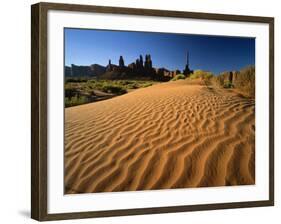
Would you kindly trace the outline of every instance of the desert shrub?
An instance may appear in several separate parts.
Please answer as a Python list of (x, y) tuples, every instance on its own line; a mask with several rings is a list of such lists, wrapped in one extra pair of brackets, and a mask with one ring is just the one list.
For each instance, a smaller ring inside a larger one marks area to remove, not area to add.
[(70, 98), (75, 96), (80, 95), (80, 93), (78, 89), (76, 88), (70, 87), (66, 87), (65, 90), (65, 97)]
[(128, 85), (136, 83), (134, 81), (126, 80), (120, 80), (116, 82), (121, 85)]
[(214, 86), (223, 87), (224, 85), (224, 77), (219, 75), (217, 76), (212, 77), (211, 82)]
[(152, 86), (154, 84), (150, 82), (145, 82), (147, 83), (144, 83), (141, 87), (145, 88), (146, 87)]
[(204, 79), (209, 79), (213, 77), (213, 74), (211, 72), (207, 72), (206, 74), (205, 72)]
[(97, 97), (96, 96), (95, 90), (97, 90), (108, 93), (112, 93), (114, 95), (121, 95), (127, 93), (127, 90), (131, 89), (135, 89), (147, 87), (152, 85), (157, 82), (146, 80), (105, 80), (93, 79), (89, 79), (85, 82), (75, 81), (65, 82), (65, 101), (66, 107), (73, 106), (95, 101)]
[(210, 72), (202, 70), (195, 70), (190, 76), (191, 79), (199, 79), (197, 78), (205, 79), (209, 79), (213, 77), (213, 74)]
[(210, 79), (212, 84), (219, 87), (228, 88), (233, 88), (250, 97), (254, 97), (255, 93), (255, 70), (254, 66), (248, 66), (240, 71), (234, 72), (224, 72), (220, 74), (217, 76), (215, 76)]
[(103, 86), (102, 91), (109, 93), (117, 94), (120, 95), (126, 93), (127, 93), (126, 89), (125, 89), (121, 86), (107, 84)]
[(73, 82), (77, 82), (75, 83), (80, 82), (87, 82), (87, 79), (83, 78), (66, 78), (65, 82), (69, 83)]
[(231, 83), (233, 82), (227, 81), (226, 81), (223, 86), (225, 88), (232, 88), (235, 86)]
[(226, 88), (232, 88), (234, 87), (233, 82), (233, 72), (223, 72), (219, 74), (220, 75), (215, 76), (211, 79), (211, 83), (215, 85), (216, 86)]
[(192, 75), (191, 73), (189, 77), (192, 79), (197, 79), (198, 77), (196, 74), (192, 73)]
[(179, 74), (177, 75), (170, 80), (174, 81), (179, 80), (181, 79), (185, 79), (187, 77), (183, 74)]
[(255, 70), (254, 66), (249, 66), (243, 69), (234, 76), (233, 81), (235, 88), (239, 89), (240, 90), (246, 94), (253, 97), (255, 94)]
[(84, 104), (89, 102), (89, 99), (85, 96), (75, 96), (70, 98), (66, 97), (65, 98), (65, 107), (69, 107), (79, 105)]
[(125, 82), (127, 83), (123, 85), (124, 88), (129, 89), (136, 89), (140, 87), (140, 84), (136, 82)]

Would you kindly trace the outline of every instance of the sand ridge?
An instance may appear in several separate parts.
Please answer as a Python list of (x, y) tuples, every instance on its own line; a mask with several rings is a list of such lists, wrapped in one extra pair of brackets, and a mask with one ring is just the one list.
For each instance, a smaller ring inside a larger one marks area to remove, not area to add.
[(255, 184), (255, 99), (244, 98), (233, 92), (204, 85), (190, 85), (184, 79), (179, 81), (164, 83), (145, 88), (111, 99), (65, 109), (65, 185), (66, 193), (103, 192), (141, 190), (164, 189), (196, 187)]

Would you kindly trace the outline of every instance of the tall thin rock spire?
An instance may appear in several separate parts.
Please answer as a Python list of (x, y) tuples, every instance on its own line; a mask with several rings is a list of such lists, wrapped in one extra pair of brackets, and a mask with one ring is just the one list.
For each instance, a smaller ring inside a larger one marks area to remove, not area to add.
[(187, 51), (187, 56), (186, 60), (187, 58), (186, 64), (189, 68), (189, 51)]

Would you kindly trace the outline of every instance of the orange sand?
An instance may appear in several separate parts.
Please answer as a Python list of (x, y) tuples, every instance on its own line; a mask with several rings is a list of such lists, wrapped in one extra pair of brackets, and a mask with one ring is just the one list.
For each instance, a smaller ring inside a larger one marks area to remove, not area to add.
[(255, 100), (244, 98), (231, 91), (212, 88), (202, 85), (189, 85), (187, 81), (181, 80), (156, 85), (138, 90), (118, 97), (103, 101), (65, 109), (65, 193), (103, 192), (198, 187), (209, 186), (242, 185), (255, 183)]

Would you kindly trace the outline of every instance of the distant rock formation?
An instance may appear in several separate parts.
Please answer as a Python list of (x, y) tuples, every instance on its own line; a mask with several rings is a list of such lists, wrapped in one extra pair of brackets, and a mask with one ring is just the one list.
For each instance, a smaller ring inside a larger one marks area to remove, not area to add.
[(65, 66), (64, 73), (65, 76), (67, 77), (71, 76), (71, 67), (69, 66)]
[(170, 72), (168, 69), (164, 68), (159, 68), (155, 69), (157, 75), (160, 76), (169, 76)]
[(137, 66), (136, 67), (136, 63), (132, 62), (134, 63), (129, 64), (128, 67), (129, 68), (132, 70), (136, 70)]
[(124, 60), (122, 56), (120, 56), (119, 61), (119, 66), (120, 68), (124, 68), (125, 64), (124, 65)]
[(109, 58), (109, 62), (106, 68), (107, 69), (105, 70), (109, 72), (113, 70), (112, 63), (111, 65), (111, 60)]
[(105, 67), (98, 64), (92, 64), (90, 67), (92, 72), (92, 76), (99, 76), (106, 72), (106, 68)]
[(76, 76), (80, 77), (85, 76), (83, 77), (89, 76), (93, 76), (93, 73), (90, 66), (79, 66), (72, 64), (71, 67), (71, 75), (72, 77)]
[(89, 66), (79, 66), (72, 64), (71, 67), (67, 66), (65, 66), (65, 76), (68, 77), (89, 77), (98, 76), (106, 72), (106, 68), (103, 66), (97, 64), (93, 64)]
[[(154, 68), (152, 58), (150, 54), (146, 54), (143, 61), (143, 56), (141, 55), (134, 61), (136, 62), (131, 63), (126, 66), (122, 54), (119, 58), (119, 62), (118, 65), (112, 64), (110, 58), (107, 66), (103, 66), (95, 64), (88, 66), (79, 66), (72, 64), (71, 67), (65, 65), (65, 77), (95, 77), (103, 79), (144, 79), (162, 81), (167, 81), (175, 76), (180, 73), (180, 70), (171, 71), (165, 68)], [(188, 77), (193, 71), (189, 69), (189, 52), (187, 55), (187, 63), (183, 73)]]
[(143, 68), (143, 67), (140, 62), (140, 59), (136, 59), (135, 67), (136, 69), (140, 69)]
[(184, 71), (183, 69), (183, 74), (187, 77), (191, 76), (189, 75), (193, 73), (193, 70), (190, 70), (189, 65), (189, 52), (187, 51), (186, 65)]
[(150, 70), (148, 69), (152, 69), (152, 64), (151, 55), (149, 54), (147, 55), (145, 55), (145, 64), (144, 65), (145, 69)]
[(140, 66), (142, 69), (143, 67), (143, 59), (142, 55), (138, 56), (141, 58), (139, 58)]
[(171, 71), (165, 68), (158, 68), (156, 69), (155, 69), (157, 77), (161, 78), (164, 81), (168, 80), (176, 76), (176, 75), (181, 73), (180, 70), (177, 70)]

